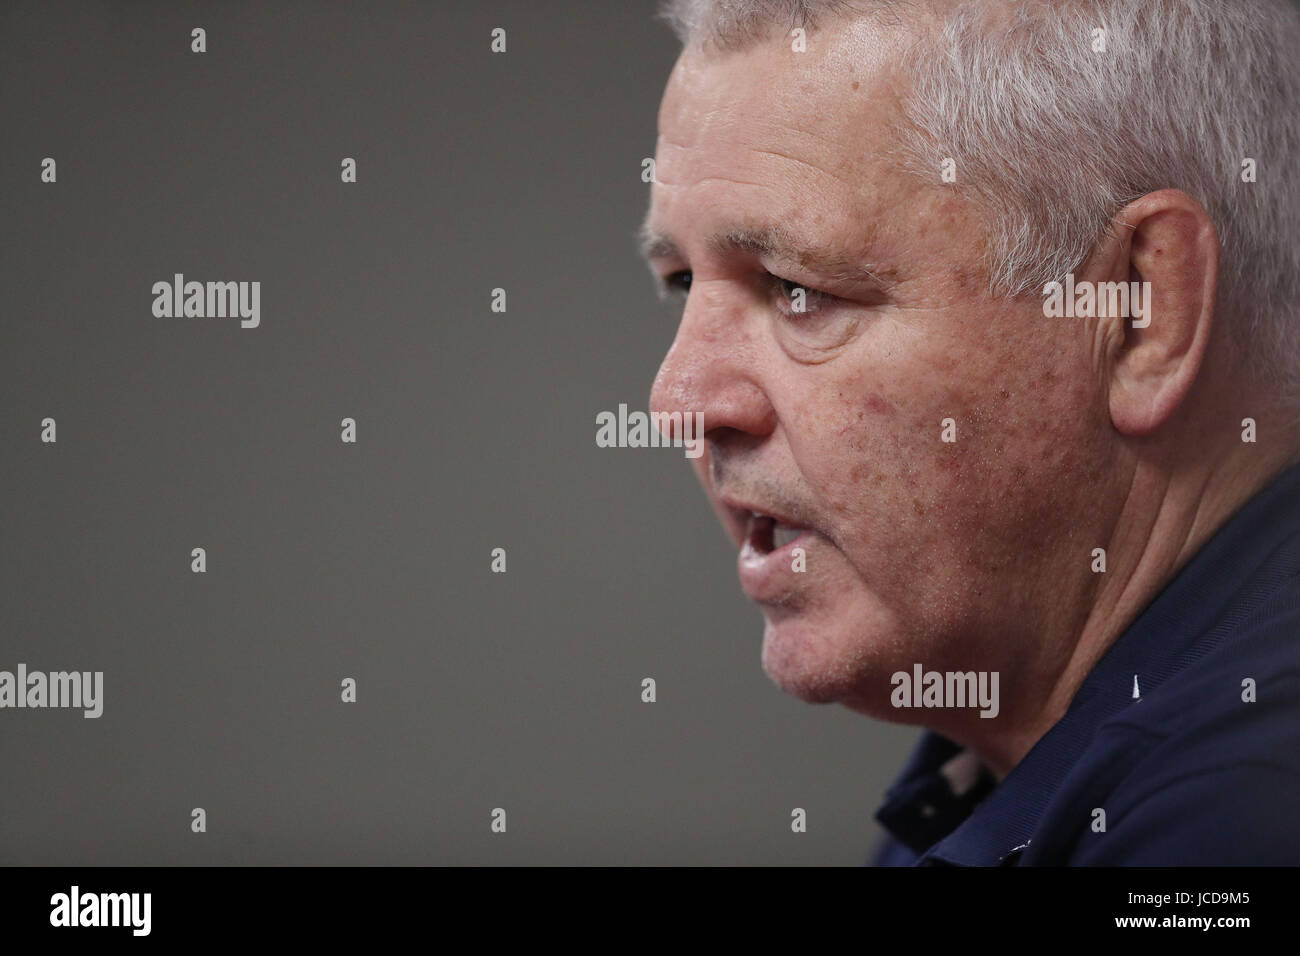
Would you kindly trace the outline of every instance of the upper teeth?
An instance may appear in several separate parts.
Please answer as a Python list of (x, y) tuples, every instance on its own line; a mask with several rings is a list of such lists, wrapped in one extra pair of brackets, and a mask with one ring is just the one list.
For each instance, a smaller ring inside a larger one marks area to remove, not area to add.
[(766, 521), (771, 523), (772, 545), (774, 550), (782, 547), (798, 538), (807, 529), (783, 525), (778, 519), (760, 512), (750, 511), (750, 523), (757, 521)]
[(793, 541), (802, 533), (802, 529), (788, 527), (777, 524), (773, 530), (773, 540), (775, 548), (780, 548)]

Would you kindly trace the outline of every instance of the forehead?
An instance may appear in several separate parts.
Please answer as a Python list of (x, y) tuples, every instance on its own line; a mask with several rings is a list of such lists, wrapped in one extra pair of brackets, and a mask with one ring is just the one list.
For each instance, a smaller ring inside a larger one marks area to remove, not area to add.
[(714, 53), (688, 48), (676, 63), (660, 106), (655, 178), (648, 224), (657, 231), (705, 228), (708, 222), (759, 224), (770, 220), (809, 227), (825, 237), (871, 224), (904, 186), (888, 162), (899, 112), (899, 76), (894, 66), (905, 39), (899, 30), (864, 22), (826, 28), (808, 37), (806, 52), (794, 52), (791, 38), (777, 36), (734, 52)]

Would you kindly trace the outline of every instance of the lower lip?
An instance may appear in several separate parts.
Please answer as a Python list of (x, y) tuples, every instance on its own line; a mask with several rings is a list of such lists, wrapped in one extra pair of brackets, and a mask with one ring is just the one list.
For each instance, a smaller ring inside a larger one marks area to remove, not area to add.
[(792, 569), (795, 548), (802, 548), (807, 552), (813, 533), (809, 531), (804, 531), (781, 547), (765, 553), (754, 550), (747, 539), (743, 542), (738, 558), (738, 571), (742, 589), (750, 599), (757, 602), (774, 601), (790, 593), (802, 573)]

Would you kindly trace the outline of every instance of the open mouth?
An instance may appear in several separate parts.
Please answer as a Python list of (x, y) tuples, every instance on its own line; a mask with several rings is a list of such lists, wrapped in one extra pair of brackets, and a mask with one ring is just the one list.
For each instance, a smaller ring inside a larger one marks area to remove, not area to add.
[(791, 594), (799, 589), (801, 580), (806, 576), (797, 573), (806, 570), (806, 554), (796, 554), (797, 549), (810, 547), (815, 531), (791, 524), (786, 520), (761, 512), (737, 509), (745, 528), (745, 534), (738, 556), (738, 569), (742, 588), (750, 598), (762, 604), (787, 601)]
[(769, 515), (751, 511), (748, 516), (746, 532), (745, 549), (755, 554), (765, 555), (790, 545), (806, 533), (807, 529), (782, 523)]

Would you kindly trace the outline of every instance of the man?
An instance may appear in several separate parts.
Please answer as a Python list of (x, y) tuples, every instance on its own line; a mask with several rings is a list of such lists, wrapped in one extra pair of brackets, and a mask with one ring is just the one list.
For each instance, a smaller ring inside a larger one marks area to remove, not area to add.
[(876, 816), (891, 835), (877, 859), (886, 864), (1300, 864), (1300, 243), (1300, 179), (1300, 17), (1287, 1), (1152, 0), (927, 2), (678, 0), (664, 10), (685, 43), (663, 97), (643, 251), (665, 290), (685, 293), (680, 327), (652, 388), (653, 412), (703, 413), (707, 449), (696, 471), (738, 549), (741, 585), (765, 616), (761, 663), (775, 684), (809, 702), (837, 702), (874, 718), (922, 725), (928, 731)]

